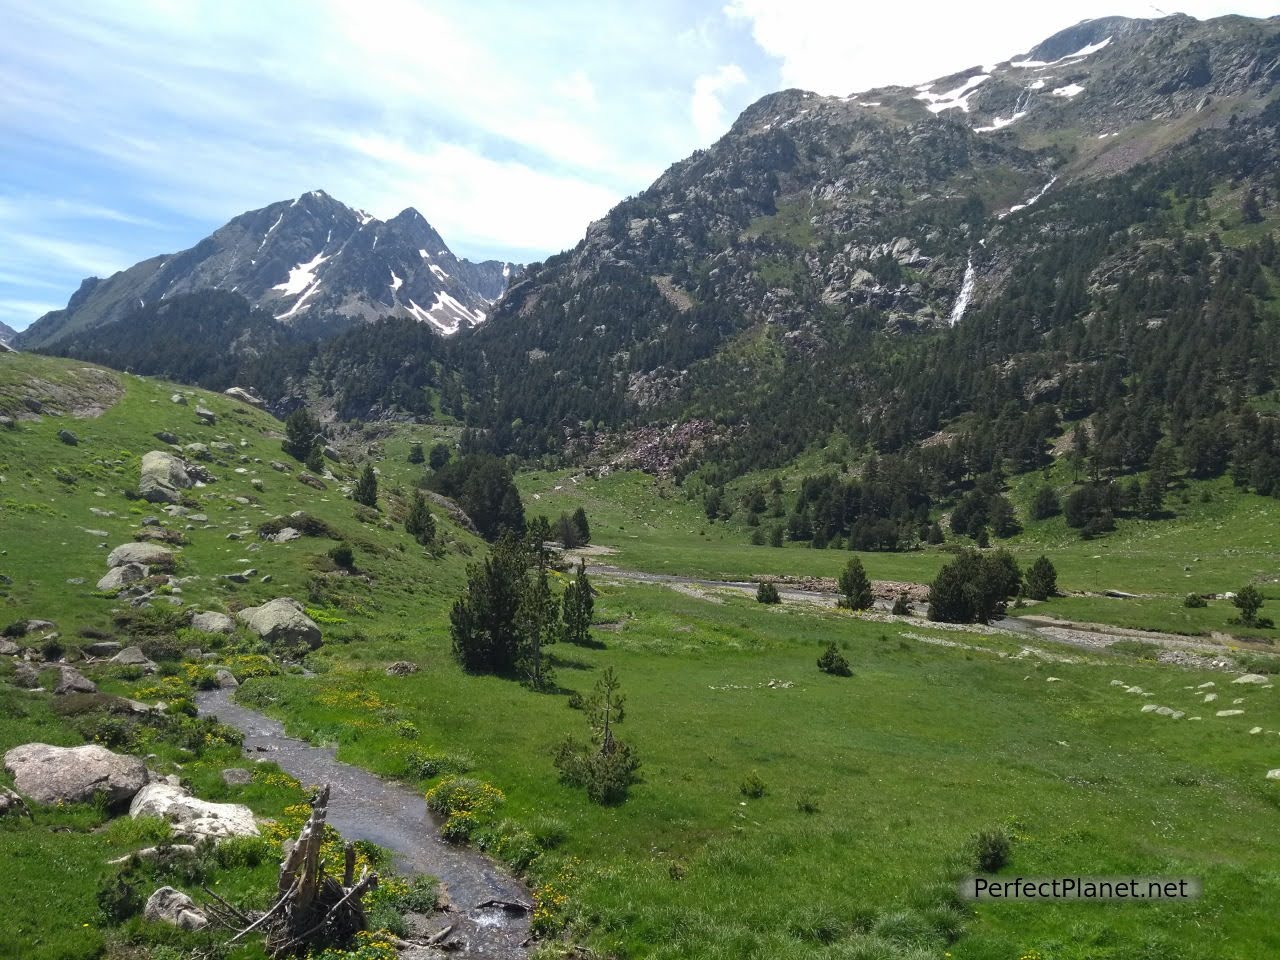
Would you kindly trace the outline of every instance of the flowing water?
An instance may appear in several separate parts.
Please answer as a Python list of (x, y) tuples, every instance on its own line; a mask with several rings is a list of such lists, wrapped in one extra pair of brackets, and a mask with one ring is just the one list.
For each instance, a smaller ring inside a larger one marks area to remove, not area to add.
[[(269, 759), (306, 785), (331, 785), (328, 820), (345, 838), (369, 840), (393, 852), (397, 868), (403, 872), (428, 874), (439, 879), (452, 909), (443, 919), (455, 927), (449, 938), (463, 947), (451, 951), (452, 955), (481, 956), (503, 960), (528, 957), (529, 912), (482, 905), (492, 902), (531, 905), (529, 890), (474, 848), (446, 843), (439, 838), (438, 829), (419, 791), (385, 781), (363, 769), (336, 760), (332, 748), (318, 747), (285, 734), (282, 723), (232, 701), (229, 690), (202, 692), (197, 699), (200, 714), (214, 717), (245, 734), (244, 751), (250, 759)], [(432, 951), (414, 955), (425, 957), (437, 955)]]

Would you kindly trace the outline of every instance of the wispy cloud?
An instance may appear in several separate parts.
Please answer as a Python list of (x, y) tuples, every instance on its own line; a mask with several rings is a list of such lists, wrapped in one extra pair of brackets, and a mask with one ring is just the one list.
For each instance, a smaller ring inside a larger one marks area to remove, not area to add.
[(722, 97), (735, 88), (746, 84), (747, 78), (742, 69), (735, 64), (728, 64), (711, 73), (698, 77), (694, 83), (690, 109), (694, 126), (704, 138), (709, 140), (723, 133), (726, 125), (726, 112)]

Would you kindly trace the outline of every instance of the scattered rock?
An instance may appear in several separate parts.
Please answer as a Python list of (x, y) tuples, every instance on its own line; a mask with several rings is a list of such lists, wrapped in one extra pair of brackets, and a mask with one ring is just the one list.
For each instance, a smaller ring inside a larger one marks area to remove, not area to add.
[(231, 617), (223, 613), (213, 611), (197, 612), (192, 618), (191, 625), (194, 629), (210, 633), (217, 633), (228, 634), (234, 632), (234, 622)]
[(97, 686), (78, 671), (68, 666), (61, 666), (59, 670), (59, 679), (54, 691), (55, 695), (64, 695), (72, 693), (97, 693)]
[(257, 836), (258, 830), (252, 811), (242, 804), (222, 804), (204, 801), (192, 796), (180, 787), (165, 783), (149, 783), (138, 791), (131, 804), (129, 812), (131, 817), (156, 816), (164, 818), (172, 824), (175, 835), (190, 839), (209, 837), (216, 839), (235, 836)]
[(230, 786), (245, 786), (252, 782), (252, 771), (241, 768), (229, 768), (221, 771), (221, 777), (224, 783)]
[(257, 575), (257, 571), (255, 568), (250, 568), (243, 571), (221, 575), (223, 579), (234, 583), (241, 584), (248, 583), (251, 578)]
[(148, 573), (147, 567), (137, 563), (126, 563), (120, 566), (113, 568), (97, 582), (96, 588), (101, 591), (120, 591), (132, 584), (144, 579)]
[(324, 457), (335, 462), (340, 461), (340, 455), (338, 450), (334, 447), (330, 445), (325, 445), (322, 451)]
[(389, 665), (386, 669), (387, 675), (394, 676), (406, 676), (419, 672), (419, 666), (415, 663), (408, 661), (398, 661)]
[(13, 748), (5, 754), (4, 767), (13, 776), (16, 788), (22, 794), (42, 804), (88, 802), (98, 793), (104, 793), (111, 805), (123, 803), (134, 797), (147, 783), (147, 773), (144, 763), (136, 758), (115, 753), (99, 745), (93, 744), (70, 748), (33, 743)]
[(15, 655), (20, 651), (20, 647), (16, 643), (11, 640), (0, 638), (0, 655), (4, 655), (8, 656)]
[(1218, 694), (1210, 692), (1212, 693), (1206, 693), (1203, 698), (1203, 702), (1207, 703), (1215, 701), (1218, 697)]
[(170, 398), (172, 403), (185, 406), (189, 403), (187, 399), (182, 393), (173, 393)]
[(257, 607), (243, 609), (239, 615), (253, 631), (272, 643), (286, 643), (303, 642), (313, 649), (320, 646), (322, 637), (318, 625), (306, 615), (301, 604), (292, 598), (282, 597)]
[(24, 662), (20, 662), (15, 666), (14, 675), (14, 681), (16, 686), (23, 689), (35, 689), (39, 684), (38, 672), (29, 664)]
[(77, 446), (80, 441), (76, 434), (69, 430), (65, 429), (60, 429), (57, 435), (60, 441), (71, 446)]
[(139, 491), (144, 499), (153, 503), (177, 503), (181, 497), (181, 490), (190, 488), (193, 484), (184, 461), (173, 454), (165, 451), (149, 451), (142, 457)]
[(0, 818), (11, 813), (21, 812), (30, 817), (30, 811), (21, 796), (8, 788), (0, 788)]
[(166, 923), (187, 931), (199, 930), (207, 926), (209, 921), (206, 916), (187, 895), (169, 886), (158, 888), (148, 899), (144, 911), (144, 917), (147, 921)]
[(195, 442), (186, 445), (183, 449), (186, 454), (191, 457), (198, 460), (207, 461), (213, 457), (209, 446), (203, 443)]
[(131, 542), (119, 546), (110, 552), (107, 558), (107, 565), (111, 568), (121, 567), (127, 564), (139, 564), (145, 566), (171, 567), (174, 561), (173, 553), (160, 545), (144, 542)]
[(98, 641), (88, 645), (84, 649), (85, 654), (92, 657), (109, 657), (114, 655), (122, 649), (122, 645), (118, 642), (112, 641)]
[(1270, 678), (1261, 674), (1248, 673), (1241, 676), (1232, 681), (1235, 684), (1266, 684), (1270, 682)]
[(212, 425), (216, 423), (216, 416), (213, 412), (202, 406), (197, 405), (195, 413), (200, 422), (206, 425)]
[(220, 689), (236, 689), (240, 684), (229, 670), (224, 668), (216, 670), (215, 679), (217, 684)]
[(262, 407), (264, 404), (264, 400), (251, 390), (235, 386), (225, 389), (224, 394), (228, 396), (255, 407)]
[(1280, 768), (1267, 771), (1265, 779), (1269, 780), (1280, 780)]
[(274, 471), (286, 473), (289, 472), (289, 467), (285, 464), (275, 460), (271, 460), (269, 465)]
[(327, 485), (319, 478), (309, 473), (302, 472), (297, 475), (297, 480), (301, 483), (318, 490), (327, 490)]
[(1216, 716), (1221, 717), (1227, 717), (1243, 715), (1245, 711), (1238, 709), (1226, 709), (1217, 711)]
[(178, 437), (173, 433), (166, 431), (159, 431), (152, 435), (161, 442), (172, 445), (176, 445), (180, 442)]
[(156, 664), (146, 656), (139, 646), (131, 646), (123, 649), (110, 659), (110, 663), (140, 667), (147, 673), (153, 673), (158, 669)]
[(302, 535), (300, 531), (292, 527), (285, 527), (269, 538), (274, 542), (279, 543), (284, 543), (299, 539)]

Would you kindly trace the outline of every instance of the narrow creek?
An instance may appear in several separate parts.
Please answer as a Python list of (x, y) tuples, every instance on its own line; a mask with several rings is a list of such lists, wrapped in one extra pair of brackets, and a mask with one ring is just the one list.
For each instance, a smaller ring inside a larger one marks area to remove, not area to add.
[[(532, 904), (528, 889), (478, 850), (444, 842), (420, 792), (384, 780), (363, 769), (336, 760), (333, 748), (319, 747), (286, 735), (281, 722), (236, 703), (226, 689), (199, 693), (197, 703), (200, 715), (212, 717), (244, 733), (244, 753), (251, 759), (267, 759), (307, 785), (330, 784), (329, 822), (346, 838), (368, 840), (392, 851), (397, 868), (403, 872), (428, 874), (439, 879), (451, 907), (437, 927), (453, 924), (451, 953), (507, 960), (522, 960), (528, 956), (529, 914), (481, 904), (493, 902)], [(412, 956), (436, 956), (435, 950)]]

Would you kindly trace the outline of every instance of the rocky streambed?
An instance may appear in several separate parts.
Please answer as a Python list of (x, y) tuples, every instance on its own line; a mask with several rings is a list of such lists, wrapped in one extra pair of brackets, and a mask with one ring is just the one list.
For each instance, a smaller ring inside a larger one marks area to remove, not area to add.
[[(328, 822), (349, 839), (366, 839), (392, 851), (400, 871), (428, 874), (440, 880), (449, 907), (427, 934), (452, 924), (453, 930), (445, 940), (451, 946), (450, 953), (510, 960), (528, 957), (529, 911), (512, 905), (532, 906), (532, 898), (525, 886), (476, 849), (444, 842), (420, 792), (384, 780), (363, 769), (335, 760), (334, 751), (286, 735), (282, 723), (234, 702), (228, 689), (202, 692), (196, 700), (200, 712), (244, 733), (244, 752), (252, 759), (268, 759), (305, 784), (330, 784)], [(405, 955), (424, 958), (438, 955), (435, 948), (424, 948)]]

